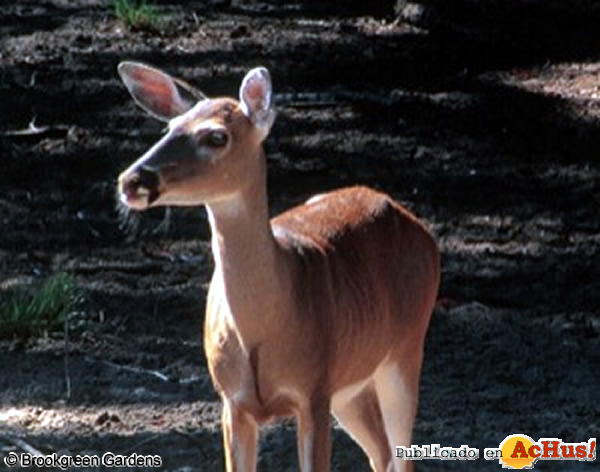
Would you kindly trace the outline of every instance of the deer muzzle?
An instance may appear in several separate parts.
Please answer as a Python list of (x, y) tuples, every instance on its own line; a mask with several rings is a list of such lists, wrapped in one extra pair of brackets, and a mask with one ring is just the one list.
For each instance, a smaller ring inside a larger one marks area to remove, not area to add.
[(124, 172), (119, 178), (119, 192), (120, 198), (123, 203), (131, 208), (141, 210), (151, 206), (152, 203), (157, 200), (160, 195), (159, 186), (159, 176), (155, 171), (142, 167)]

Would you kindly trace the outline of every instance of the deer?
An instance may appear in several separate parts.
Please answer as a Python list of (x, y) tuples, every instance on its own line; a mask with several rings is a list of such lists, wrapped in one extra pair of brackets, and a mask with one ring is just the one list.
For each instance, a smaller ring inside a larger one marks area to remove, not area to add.
[(413, 463), (393, 457), (396, 446), (410, 446), (417, 407), (425, 338), (436, 300), (440, 276), (440, 257), (436, 242), (422, 221), (386, 194), (364, 186), (347, 187), (320, 194), (270, 220), (266, 180), (266, 160), (263, 144), (275, 120), (270, 72), (262, 66), (250, 70), (242, 80), (238, 97), (208, 98), (192, 85), (151, 66), (130, 61), (119, 63), (118, 72), (135, 102), (152, 116), (167, 123), (165, 135), (117, 178), (120, 200), (133, 211), (159, 206), (204, 206), (208, 213), (214, 269), (206, 300), (203, 345), (211, 378), (222, 401), (222, 432), (226, 471), (256, 471), (260, 426), (269, 421), (292, 416), (296, 420), (298, 460), (301, 472), (322, 472), (330, 469), (331, 449), (331, 415), (365, 452), (373, 471), (410, 471)]

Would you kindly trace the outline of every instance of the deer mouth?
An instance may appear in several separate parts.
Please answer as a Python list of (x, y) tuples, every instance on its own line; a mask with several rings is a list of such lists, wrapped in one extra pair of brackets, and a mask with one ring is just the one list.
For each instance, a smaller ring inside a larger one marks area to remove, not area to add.
[(128, 206), (135, 209), (144, 209), (148, 207), (159, 198), (160, 194), (159, 187), (159, 177), (157, 173), (153, 171), (143, 168), (139, 169), (126, 175), (122, 175), (119, 179), (119, 190), (121, 201)]

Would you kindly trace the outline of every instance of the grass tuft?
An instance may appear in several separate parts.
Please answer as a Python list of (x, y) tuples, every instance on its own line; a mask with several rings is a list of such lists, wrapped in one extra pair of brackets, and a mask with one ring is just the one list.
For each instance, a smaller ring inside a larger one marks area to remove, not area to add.
[(3, 300), (0, 304), (0, 337), (5, 339), (17, 337), (24, 338), (44, 336), (51, 332), (62, 330), (67, 317), (74, 312), (83, 300), (82, 294), (73, 276), (62, 272), (51, 275), (40, 285), (33, 287), (20, 287), (9, 290), (2, 295)]
[(130, 29), (135, 30), (153, 30), (158, 29), (160, 21), (156, 8), (145, 0), (113, 0), (115, 15), (119, 19)]

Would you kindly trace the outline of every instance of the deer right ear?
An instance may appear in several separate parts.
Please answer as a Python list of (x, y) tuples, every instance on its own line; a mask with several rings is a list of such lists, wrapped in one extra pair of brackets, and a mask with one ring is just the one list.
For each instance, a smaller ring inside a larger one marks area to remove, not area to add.
[(119, 75), (137, 104), (154, 117), (162, 121), (168, 121), (184, 113), (193, 107), (197, 101), (207, 98), (203, 94), (184, 82), (174, 78), (159, 70), (143, 64), (134, 62), (121, 62), (118, 67)]
[(243, 112), (250, 120), (262, 133), (263, 139), (267, 135), (273, 123), (275, 116), (275, 112), (272, 105), (272, 88), (270, 75), (267, 69), (263, 67), (258, 67), (248, 72), (243, 80), (240, 88), (239, 97)]

